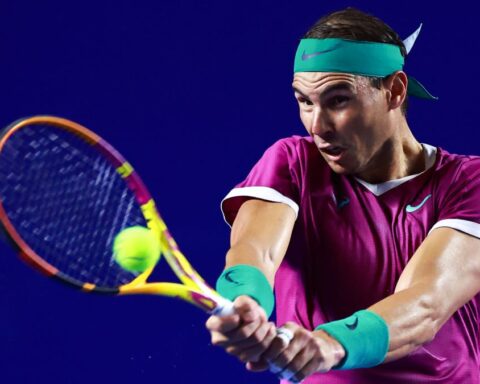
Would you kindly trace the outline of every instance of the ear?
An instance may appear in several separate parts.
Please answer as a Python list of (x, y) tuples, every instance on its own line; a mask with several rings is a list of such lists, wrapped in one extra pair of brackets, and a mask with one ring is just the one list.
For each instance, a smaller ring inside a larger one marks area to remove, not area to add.
[(407, 95), (407, 91), (408, 81), (407, 75), (402, 71), (397, 71), (391, 75), (386, 78), (384, 85), (386, 90), (387, 98), (387, 102), (390, 108), (391, 109), (395, 109), (400, 107), (403, 103)]

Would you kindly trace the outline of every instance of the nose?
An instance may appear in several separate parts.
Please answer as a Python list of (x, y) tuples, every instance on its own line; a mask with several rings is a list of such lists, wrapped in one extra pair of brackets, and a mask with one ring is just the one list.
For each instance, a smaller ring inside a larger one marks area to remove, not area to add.
[(321, 137), (325, 141), (330, 141), (333, 137), (335, 133), (335, 130), (333, 122), (328, 114), (323, 110), (319, 107), (314, 109), (312, 117), (310, 131), (313, 136), (317, 136)]

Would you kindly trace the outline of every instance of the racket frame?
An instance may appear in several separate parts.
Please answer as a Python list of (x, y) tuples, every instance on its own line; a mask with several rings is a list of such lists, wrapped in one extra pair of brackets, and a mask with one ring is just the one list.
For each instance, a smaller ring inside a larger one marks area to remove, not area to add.
[(159, 213), (152, 197), (137, 173), (118, 151), (98, 135), (87, 128), (70, 120), (54, 116), (43, 115), (30, 117), (18, 120), (6, 127), (0, 135), (0, 153), (12, 135), (26, 126), (43, 125), (48, 125), (69, 131), (97, 149), (115, 168), (135, 197), (140, 206), (148, 226), (160, 239), (161, 253), (182, 284), (165, 282), (147, 282), (155, 267), (151, 267), (130, 282), (115, 288), (103, 287), (90, 283), (81, 282), (67, 275), (46, 261), (32, 249), (16, 230), (9, 218), (0, 200), (0, 221), (9, 242), (17, 251), (21, 259), (30, 266), (47, 276), (51, 277), (85, 292), (119, 295), (140, 294), (152, 294), (179, 298), (193, 304), (207, 312), (224, 316), (233, 313), (233, 304), (213, 290), (193, 268), (181, 251)]

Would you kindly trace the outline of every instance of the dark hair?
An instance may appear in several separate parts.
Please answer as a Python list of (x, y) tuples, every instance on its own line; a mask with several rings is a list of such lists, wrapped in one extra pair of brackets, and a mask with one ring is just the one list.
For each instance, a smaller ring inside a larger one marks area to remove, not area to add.
[[(399, 46), (403, 57), (405, 57), (407, 53), (402, 40), (394, 30), (384, 22), (376, 17), (349, 6), (348, 8), (328, 14), (317, 21), (308, 31), (303, 38), (341, 38), (353, 40), (379, 42), (393, 44)], [(377, 89), (381, 89), (384, 78), (378, 77), (367, 77), (371, 85)], [(401, 107), (402, 114), (406, 115), (408, 104), (408, 97), (406, 97), (404, 102)]]

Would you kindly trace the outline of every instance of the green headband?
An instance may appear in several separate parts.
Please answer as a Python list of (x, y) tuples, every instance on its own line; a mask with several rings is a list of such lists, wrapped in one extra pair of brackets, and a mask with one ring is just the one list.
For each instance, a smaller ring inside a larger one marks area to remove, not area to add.
[[(323, 39), (302, 39), (295, 55), (294, 72), (332, 72), (347, 73), (371, 77), (385, 77), (399, 70), (403, 70), (404, 62), (404, 58), (401, 53), (399, 46), (391, 44), (365, 41), (357, 41), (334, 38), (327, 38)], [(422, 84), (418, 82), (415, 78), (408, 76), (408, 87), (407, 91), (409, 95), (427, 99), (437, 100), (438, 98), (430, 94)]]

